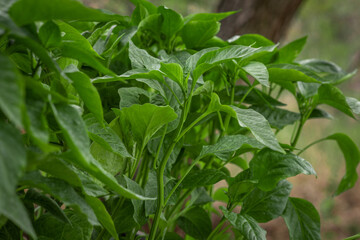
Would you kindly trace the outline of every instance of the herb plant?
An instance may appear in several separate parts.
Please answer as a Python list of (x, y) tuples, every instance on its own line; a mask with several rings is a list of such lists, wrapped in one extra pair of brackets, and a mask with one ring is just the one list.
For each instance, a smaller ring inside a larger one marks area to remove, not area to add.
[[(335, 108), (352, 118), (360, 112), (360, 101), (344, 96), (336, 85), (354, 76), (331, 62), (315, 59), (295, 61), (307, 38), (296, 40), (281, 48), (261, 35), (248, 34), (225, 41), (215, 36), (221, 27), (219, 21), (234, 13), (200, 13), (185, 17), (166, 7), (157, 7), (144, 0), (132, 0), (136, 7), (130, 18), (85, 7), (76, 0), (1, 0), (0, 8), (0, 239), (70, 239), (74, 240), (97, 239), (166, 239), (266, 239), (266, 232), (258, 225), (279, 217), (283, 218), (289, 230), (290, 239), (320, 239), (320, 217), (314, 206), (305, 199), (289, 197), (293, 185), (285, 179), (300, 174), (317, 175), (310, 163), (299, 156), (305, 149), (296, 148), (304, 125), (311, 118), (329, 118), (329, 114), (317, 107), (323, 103)], [(360, 158), (358, 147), (346, 134), (334, 133), (315, 142), (330, 140), (336, 141), (344, 155), (346, 172), (334, 193), (338, 195), (353, 187), (358, 177), (356, 171)], [(285, 103), (278, 100), (283, 94), (290, 94), (297, 102), (299, 112), (284, 110)], [(293, 125), (294, 133), (290, 140), (280, 144), (275, 135), (287, 125)], [(231, 176), (227, 167), (233, 164), (243, 169), (237, 176)], [(228, 187), (214, 190), (214, 184), (222, 180), (226, 181)], [(220, 222), (213, 225), (212, 215), (219, 215)], [(214, 201), (223, 202), (219, 210), (214, 206)]]

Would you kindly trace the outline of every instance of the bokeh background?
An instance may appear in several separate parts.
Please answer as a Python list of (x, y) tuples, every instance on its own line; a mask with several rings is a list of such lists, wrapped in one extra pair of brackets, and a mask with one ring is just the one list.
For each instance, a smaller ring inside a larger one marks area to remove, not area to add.
[[(280, 41), (281, 45), (304, 36), (308, 36), (307, 43), (298, 59), (316, 58), (333, 61), (347, 71), (358, 69), (360, 65), (360, 0), (327, 0), (317, 1), (306, 0), (301, 4), (292, 20), (288, 29)], [(302, 156), (312, 163), (318, 175), (318, 179), (312, 176), (299, 176), (289, 179), (294, 185), (292, 196), (305, 198), (313, 203), (319, 211), (321, 215), (322, 238), (328, 240), (342, 239), (360, 232), (360, 180), (354, 188), (337, 197), (332, 196), (341, 178), (344, 174), (344, 159), (335, 142), (328, 141), (316, 145), (308, 149)], [(337, 132), (347, 133), (359, 147), (360, 143), (360, 125), (358, 120), (350, 119), (341, 113), (330, 108), (322, 107), (334, 116), (334, 120), (311, 120), (305, 127), (297, 147), (301, 148), (314, 141)], [(220, 0), (151, 0), (155, 5), (164, 5), (181, 13), (185, 16), (192, 13), (216, 11)], [(103, 8), (124, 15), (130, 15), (134, 7), (129, 0), (83, 0), (84, 4), (96, 8)], [(281, 218), (262, 225), (268, 232), (268, 239), (279, 240), (288, 239), (288, 234), (285, 224)], [(352, 80), (346, 82), (339, 86), (346, 96), (354, 97), (360, 100), (360, 70)], [(280, 141), (289, 142), (293, 126), (289, 126), (283, 132), (278, 135)], [(291, 104), (292, 100), (291, 95), (284, 95), (282, 100), (289, 103), (288, 109), (297, 111), (295, 104)], [(239, 173), (240, 169), (230, 169), (233, 174)]]

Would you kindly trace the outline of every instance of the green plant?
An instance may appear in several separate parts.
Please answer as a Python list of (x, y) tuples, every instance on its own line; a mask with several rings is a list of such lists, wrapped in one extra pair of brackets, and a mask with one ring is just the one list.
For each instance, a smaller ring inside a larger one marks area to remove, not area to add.
[[(125, 17), (84, 7), (76, 0), (4, 0), (0, 6), (0, 126), (0, 237), (6, 239), (90, 239), (182, 239), (177, 233), (181, 227), (187, 239), (265, 239), (266, 232), (257, 224), (283, 216), (289, 231), (290, 239), (320, 239), (320, 218), (314, 206), (307, 200), (289, 197), (292, 186), (285, 178), (300, 174), (317, 175), (310, 163), (297, 155), (304, 151), (296, 148), (304, 123), (313, 118), (328, 118), (329, 114), (317, 107), (321, 104), (327, 104), (352, 117), (360, 112), (360, 101), (344, 96), (336, 85), (352, 77), (355, 73), (344, 73), (335, 63), (319, 60), (294, 61), (307, 40), (303, 37), (282, 47), (259, 35), (249, 34), (225, 42), (215, 36), (220, 27), (219, 21), (233, 13), (203, 13), (183, 17), (171, 9), (155, 6), (145, 0), (132, 0), (136, 7), (131, 17)], [(347, 171), (336, 190), (335, 196), (353, 187), (357, 179), (356, 168), (360, 160), (359, 150), (349, 137), (339, 132), (319, 140), (335, 140), (344, 154)], [(277, 100), (285, 92), (291, 94), (298, 104), (299, 112), (291, 112), (282, 108), (286, 104)], [(286, 126), (294, 124), (294, 133), (288, 144), (277, 142), (276, 134)], [(226, 166), (234, 164), (244, 169), (237, 176), (231, 176)], [(229, 187), (215, 190), (213, 184), (225, 179)], [(221, 221), (213, 229), (211, 214), (219, 214)], [(222, 214), (215, 208), (213, 201), (224, 202), (226, 207), (220, 207)], [(241, 206), (240, 213), (232, 212), (236, 206)]]

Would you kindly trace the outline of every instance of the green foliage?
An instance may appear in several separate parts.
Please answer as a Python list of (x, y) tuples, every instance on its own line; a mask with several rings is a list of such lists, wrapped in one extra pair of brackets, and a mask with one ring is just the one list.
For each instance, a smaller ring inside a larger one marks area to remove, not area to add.
[[(307, 39), (301, 38), (281, 48), (262, 36), (251, 33), (226, 42), (215, 36), (220, 28), (220, 20), (234, 13), (201, 13), (185, 17), (167, 7), (157, 7), (144, 0), (132, 0), (136, 8), (130, 18), (85, 7), (77, 1), (8, 0), (0, 10), (0, 237), (10, 239), (72, 239), (77, 240), (98, 239), (182, 239), (174, 230), (181, 228), (187, 239), (231, 239), (232, 235), (223, 232), (230, 227), (237, 239), (266, 239), (266, 232), (258, 224), (283, 216), (289, 231), (290, 239), (320, 239), (320, 219), (316, 209), (306, 200), (289, 197), (292, 186), (286, 179), (300, 174), (317, 175), (309, 162), (299, 156), (307, 147), (301, 150), (296, 148), (304, 124), (311, 118), (329, 118), (329, 114), (317, 107), (326, 104), (354, 118), (359, 114), (359, 100), (343, 95), (336, 85), (350, 78), (355, 73), (347, 73), (333, 63), (320, 60), (296, 60)], [(358, 177), (356, 169), (360, 161), (359, 149), (346, 134), (336, 133), (309, 145), (325, 140), (335, 140), (344, 156), (346, 172), (334, 194), (338, 195), (354, 186)], [(299, 112), (291, 112), (282, 108), (286, 103), (279, 102), (279, 97), (286, 91), (296, 100)], [(294, 126), (293, 138), (279, 143), (276, 134), (289, 124)], [(243, 169), (238, 175), (232, 176), (227, 168), (230, 164), (236, 164)], [(210, 215), (215, 212), (224, 216), (214, 229)], [(221, 201), (227, 204), (220, 212), (214, 208), (213, 201)], [(214, 191), (214, 184), (224, 181), (228, 187)], [(232, 212), (236, 206), (241, 206), (240, 213)]]

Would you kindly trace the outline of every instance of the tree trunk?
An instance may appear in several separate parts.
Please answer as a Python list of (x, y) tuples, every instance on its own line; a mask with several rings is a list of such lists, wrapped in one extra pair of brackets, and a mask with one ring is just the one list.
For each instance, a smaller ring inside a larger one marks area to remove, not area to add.
[(240, 12), (227, 18), (222, 21), (222, 27), (220, 31), (219, 36), (224, 39), (227, 39), (235, 35), (239, 35), (247, 33), (255, 33), (260, 34), (270, 39), (275, 42), (278, 42), (284, 35), (292, 19), (303, 0), (220, 0), (219, 4), (217, 8), (217, 12), (223, 12), (227, 11), (240, 10)]

